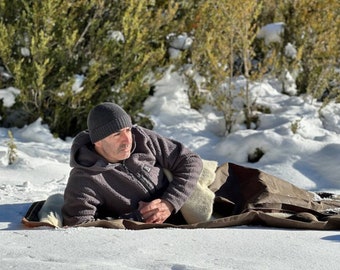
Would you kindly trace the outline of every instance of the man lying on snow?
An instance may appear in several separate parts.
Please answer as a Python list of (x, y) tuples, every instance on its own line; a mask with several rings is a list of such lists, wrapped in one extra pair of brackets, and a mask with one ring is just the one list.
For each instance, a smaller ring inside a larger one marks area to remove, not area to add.
[(327, 199), (318, 194), (301, 189), (288, 182), (259, 170), (229, 163), (218, 166), (217, 162), (204, 160), (180, 143), (161, 136), (150, 130), (132, 125), (130, 116), (118, 105), (111, 103), (103, 103), (93, 107), (88, 116), (88, 130), (80, 132), (75, 138), (71, 150), (71, 164), (72, 168), (64, 194), (54, 194), (46, 200), (33, 203), (22, 221), (28, 227), (51, 225), (55, 227), (68, 226), (102, 226), (114, 228), (140, 229), (158, 227), (207, 228), (226, 227), (244, 225), (261, 225), (275, 227), (307, 229), (340, 229), (340, 199), (330, 194)]
[(194, 191), (203, 168), (203, 163), (200, 157), (178, 142), (161, 136), (153, 131), (138, 126), (132, 125), (130, 116), (118, 105), (108, 102), (97, 105), (90, 111), (87, 122), (88, 130), (80, 132), (75, 138), (71, 150), (71, 159), (70, 163), (72, 168), (64, 194), (64, 203), (62, 208), (63, 220), (64, 225), (72, 226), (89, 222), (99, 219), (130, 219), (147, 223), (161, 223), (165, 222), (180, 210)]

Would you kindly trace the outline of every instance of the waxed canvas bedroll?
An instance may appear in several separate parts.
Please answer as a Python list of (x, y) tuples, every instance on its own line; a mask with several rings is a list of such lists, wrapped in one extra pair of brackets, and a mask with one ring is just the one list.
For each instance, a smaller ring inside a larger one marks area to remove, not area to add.
[[(250, 225), (283, 228), (311, 230), (340, 230), (340, 201), (339, 197), (331, 194), (326, 194), (328, 198), (322, 198), (311, 192), (302, 189), (286, 181), (259, 170), (238, 165), (231, 163), (226, 163), (217, 168), (215, 181), (210, 185), (210, 189), (216, 193), (214, 205), (214, 218), (209, 221), (192, 224), (169, 223), (157, 224), (147, 224), (130, 220), (119, 219), (117, 220), (99, 220), (80, 225), (78, 227), (100, 227), (118, 229), (131, 229), (135, 230), (157, 228), (181, 228), (185, 229), (206, 228), (220, 228), (245, 225)], [(48, 226), (53, 227), (53, 225), (39, 221), (37, 214), (45, 201), (33, 202), (22, 221), (27, 227)]]

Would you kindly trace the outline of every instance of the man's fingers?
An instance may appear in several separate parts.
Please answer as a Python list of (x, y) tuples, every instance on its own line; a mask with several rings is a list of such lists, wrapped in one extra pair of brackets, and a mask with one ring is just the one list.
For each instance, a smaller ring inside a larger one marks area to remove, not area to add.
[(146, 223), (162, 223), (170, 216), (173, 209), (172, 205), (166, 201), (160, 199), (156, 199), (148, 203), (146, 202), (139, 202), (139, 210), (144, 219)]
[(155, 216), (159, 210), (158, 209), (154, 209), (146, 212), (141, 212), (140, 210), (140, 212), (142, 215), (145, 221), (148, 222), (151, 218)]
[(142, 202), (144, 201), (139, 202), (139, 207), (141, 212), (144, 211), (146, 212), (159, 208), (159, 203), (160, 205), (161, 201), (160, 199), (155, 199), (157, 200), (154, 200), (150, 202)]

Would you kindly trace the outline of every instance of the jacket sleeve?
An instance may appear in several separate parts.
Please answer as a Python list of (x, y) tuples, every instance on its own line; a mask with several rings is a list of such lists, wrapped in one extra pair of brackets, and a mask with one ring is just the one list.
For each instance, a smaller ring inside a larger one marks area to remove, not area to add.
[(63, 217), (63, 221), (64, 225), (70, 226), (77, 225), (84, 223), (90, 222), (95, 220), (95, 215), (97, 211), (97, 207), (100, 203), (100, 202), (93, 186), (93, 182), (84, 174), (74, 169), (71, 172), (67, 185), (64, 192), (64, 204), (62, 208)]
[(152, 131), (146, 131), (151, 139), (152, 147), (158, 163), (164, 168), (170, 171), (173, 177), (173, 179), (161, 197), (163, 199), (168, 200), (174, 207), (176, 213), (179, 210), (192, 193), (197, 185), (198, 180), (203, 168), (203, 163), (200, 157), (182, 144), (180, 142), (163, 137)]

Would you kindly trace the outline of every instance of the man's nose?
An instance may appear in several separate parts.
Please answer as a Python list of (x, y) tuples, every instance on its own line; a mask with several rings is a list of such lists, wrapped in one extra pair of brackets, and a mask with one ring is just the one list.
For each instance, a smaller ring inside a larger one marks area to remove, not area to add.
[(121, 139), (124, 141), (130, 141), (130, 137), (128, 131), (124, 131), (122, 132), (121, 133)]

